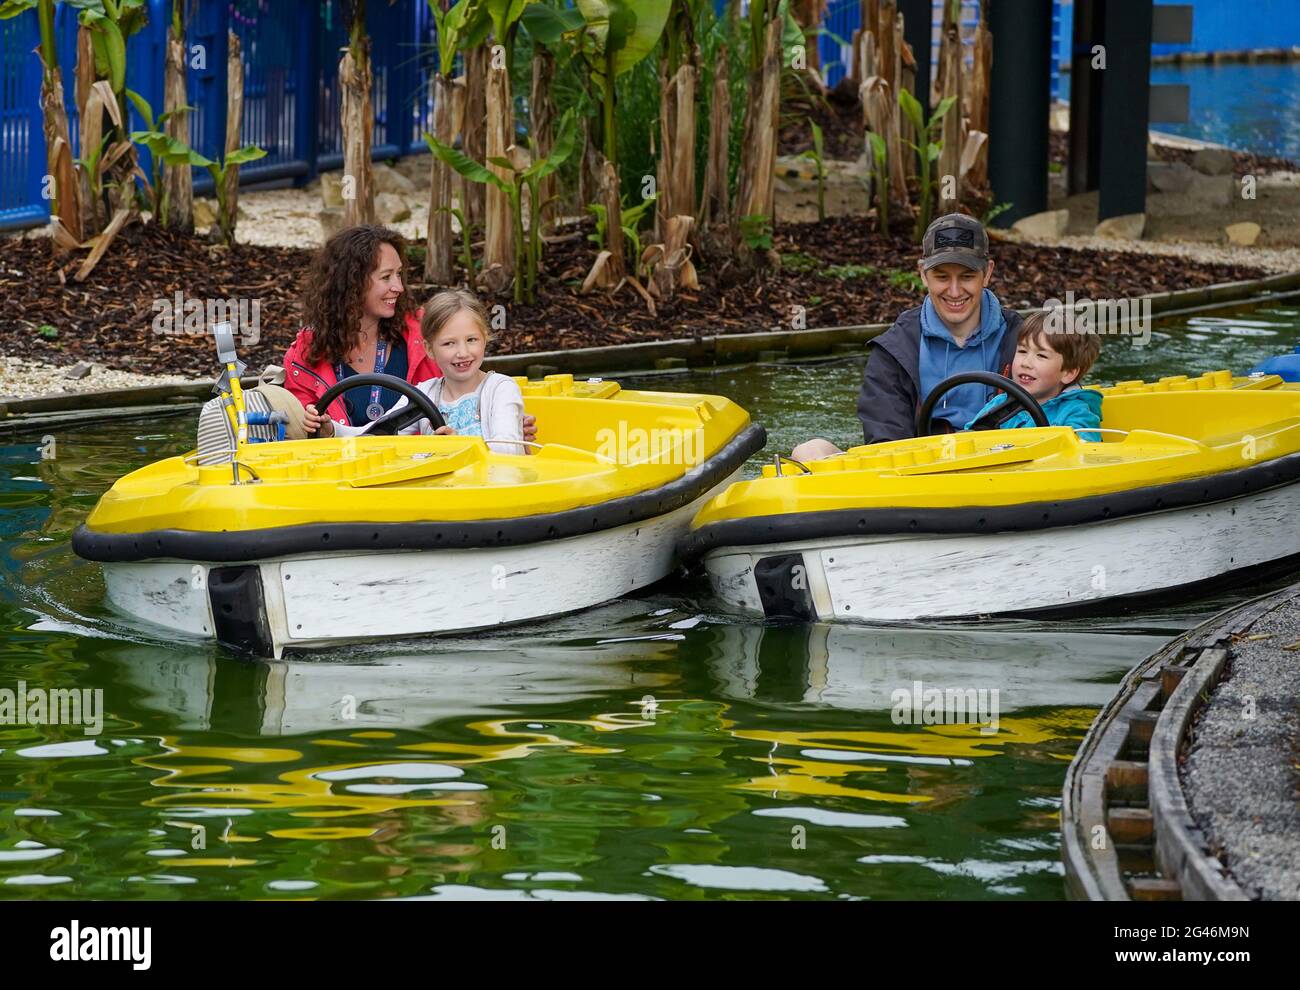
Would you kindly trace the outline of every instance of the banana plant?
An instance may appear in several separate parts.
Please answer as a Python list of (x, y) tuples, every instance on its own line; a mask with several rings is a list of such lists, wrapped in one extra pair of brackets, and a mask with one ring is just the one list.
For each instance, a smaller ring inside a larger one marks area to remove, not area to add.
[(144, 97), (129, 88), (125, 93), (144, 122), (146, 130), (131, 132), (131, 140), (148, 148), (151, 154), (152, 181), (148, 185), (155, 222), (166, 224), (170, 205), (164, 178), (164, 166), (187, 166), (199, 163), (195, 161), (196, 154), (189, 144), (166, 133), (164, 128), (168, 120), (177, 114), (197, 110), (192, 106), (185, 106), (164, 113), (155, 120), (151, 105)]
[[(658, 198), (657, 193), (632, 206), (621, 207), (619, 221), (622, 232), (632, 246), (632, 250), (635, 261), (634, 270), (640, 278), (643, 274), (641, 239), (639, 235), (640, 226), (647, 214)], [(607, 212), (604, 204), (592, 203), (586, 208), (596, 217), (596, 229), (594, 233), (587, 235), (587, 239), (593, 241), (599, 248), (605, 244), (608, 221)]]
[(70, 7), (79, 11), (79, 23), (90, 31), (97, 75), (108, 80), (115, 95), (121, 99), (125, 99), (127, 65), (126, 58), (126, 41), (148, 23), (147, 0), (62, 0)]
[(80, 244), (83, 238), (83, 202), (81, 184), (75, 169), (75, 154), (72, 144), (68, 115), (64, 100), (63, 78), (59, 63), (55, 25), (55, 0), (0, 0), (0, 20), (10, 19), (34, 10), (38, 19), (40, 41), (37, 53), (42, 65), (41, 107), (46, 141), (47, 174), (55, 180), (52, 207), (57, 247), (66, 248)]
[(233, 247), (236, 217), (230, 208), (227, 199), (226, 178), (230, 169), (265, 157), (266, 151), (259, 147), (249, 145), (242, 148), (229, 152), (224, 159), (214, 162), (191, 148), (188, 153), (188, 162), (194, 166), (206, 168), (214, 181), (218, 203), (217, 218), (222, 242)]
[(936, 181), (931, 178), (932, 164), (938, 160), (943, 148), (943, 140), (937, 136), (942, 133), (943, 119), (957, 101), (955, 97), (944, 98), (935, 109), (927, 126), (923, 116), (921, 104), (912, 93), (905, 88), (900, 88), (898, 99), (899, 105), (911, 122), (920, 143), (904, 142), (918, 154), (920, 169), (920, 200), (914, 237), (917, 243), (921, 242), (930, 222), (933, 205), (933, 194)]
[[(512, 210), (515, 235), (515, 261), (514, 298), (516, 302), (533, 302), (541, 252), (539, 189), (541, 180), (552, 174), (572, 155), (576, 143), (577, 121), (576, 113), (570, 109), (561, 120), (555, 145), (550, 155), (531, 164), (524, 163), (525, 156), (516, 146), (511, 148), (511, 157), (492, 157), (488, 162), (511, 174), (513, 181), (508, 181), (486, 166), (474, 161), (462, 152), (441, 142), (430, 133), (425, 132), (425, 140), (434, 154), (459, 174), (474, 182), (493, 185), (507, 197)], [(523, 225), (523, 191), (526, 187), (530, 193), (530, 226), (526, 239)]]
[[(434, 134), (443, 144), (454, 145), (457, 137), (452, 107), (454, 86), (453, 75), (457, 53), (465, 48), (483, 43), (491, 22), (477, 0), (459, 0), (445, 9), (445, 0), (427, 0), (436, 28), (436, 71), (434, 75)], [(431, 166), (428, 227), (426, 234), (425, 281), (434, 284), (451, 284), (453, 268), (451, 172), (445, 164), (435, 157)]]

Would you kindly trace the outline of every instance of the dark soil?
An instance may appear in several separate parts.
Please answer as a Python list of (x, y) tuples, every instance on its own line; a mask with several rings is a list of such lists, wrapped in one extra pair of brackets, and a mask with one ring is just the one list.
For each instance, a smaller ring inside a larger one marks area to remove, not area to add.
[(824, 154), (827, 159), (856, 160), (863, 154), (865, 147), (865, 133), (861, 103), (857, 96), (845, 85), (829, 90), (823, 99), (814, 93), (811, 99), (802, 93), (783, 99), (778, 149), (779, 155), (794, 155), (813, 148), (813, 137), (809, 119), (816, 122), (823, 132)]
[[(55, 260), (48, 240), (0, 239), (0, 353), (63, 365), (86, 359), (122, 370), (207, 376), (215, 371), (211, 338), (201, 333), (172, 335), (153, 332), (154, 302), (183, 292), (187, 298), (254, 298), (261, 303), (260, 342), (240, 352), (253, 370), (280, 359), (299, 327), (299, 289), (310, 255), (308, 251), (249, 247), (216, 252), (203, 240), (169, 233), (151, 225), (128, 227), (83, 286), (70, 280), (81, 258)], [(921, 300), (915, 277), (917, 250), (902, 225), (886, 240), (862, 217), (835, 217), (819, 223), (781, 225), (775, 233), (773, 248), (783, 256), (783, 267), (743, 278), (728, 260), (698, 256), (701, 289), (660, 305), (653, 318), (641, 297), (627, 286), (615, 295), (579, 295), (578, 288), (594, 257), (591, 243), (577, 240), (549, 247), (537, 304), (516, 306), (506, 299), (509, 329), (494, 336), (494, 353), (515, 353), (787, 328), (802, 306), (808, 328), (886, 322)], [(1004, 303), (1017, 307), (1036, 306), (1073, 288), (1076, 297), (1114, 298), (1258, 277), (1264, 273), (1252, 267), (1195, 264), (1174, 258), (994, 243), (997, 277), (993, 287)], [(433, 290), (411, 286), (422, 300)]]

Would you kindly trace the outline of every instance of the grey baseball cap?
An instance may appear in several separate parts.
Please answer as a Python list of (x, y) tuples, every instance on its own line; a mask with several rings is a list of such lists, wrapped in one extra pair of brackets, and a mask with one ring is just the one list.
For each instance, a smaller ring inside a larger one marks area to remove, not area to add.
[(922, 268), (927, 271), (939, 265), (950, 263), (956, 263), (973, 270), (983, 271), (989, 264), (989, 240), (983, 225), (973, 217), (955, 213), (943, 216), (933, 221), (927, 229), (923, 241)]

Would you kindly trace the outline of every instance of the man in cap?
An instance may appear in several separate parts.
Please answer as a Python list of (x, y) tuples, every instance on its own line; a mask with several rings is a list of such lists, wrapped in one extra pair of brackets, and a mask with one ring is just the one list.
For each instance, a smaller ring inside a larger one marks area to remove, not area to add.
[[(869, 342), (869, 356), (856, 406), (867, 445), (915, 436), (915, 417), (926, 396), (943, 380), (959, 373), (980, 370), (1008, 375), (1015, 352), (1020, 315), (1003, 307), (989, 287), (994, 271), (987, 234), (980, 221), (962, 214), (950, 214), (936, 219), (925, 232), (919, 270), (928, 294), (922, 305), (903, 312), (889, 330)], [(933, 414), (935, 431), (960, 430), (992, 397), (993, 390), (985, 385), (967, 384), (948, 391)], [(791, 454), (797, 460), (817, 459), (840, 452), (831, 442), (819, 439), (800, 444)]]
[[(1008, 374), (1015, 352), (1020, 315), (1003, 307), (989, 287), (994, 273), (987, 234), (979, 221), (963, 214), (949, 214), (934, 221), (926, 231), (919, 268), (928, 293), (923, 305), (903, 312), (891, 328), (870, 342), (869, 357), (857, 403), (866, 444), (915, 436), (915, 415), (925, 398), (942, 380), (959, 373), (978, 370)], [(993, 395), (988, 385), (967, 384), (947, 392), (934, 412), (935, 427), (944, 432), (962, 429)]]

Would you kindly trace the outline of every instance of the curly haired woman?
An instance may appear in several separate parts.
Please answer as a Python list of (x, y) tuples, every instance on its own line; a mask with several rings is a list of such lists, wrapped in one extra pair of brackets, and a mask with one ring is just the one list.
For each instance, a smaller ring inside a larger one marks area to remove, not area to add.
[[(405, 291), (402, 277), (405, 264), (405, 240), (395, 231), (379, 225), (361, 225), (342, 230), (329, 239), (315, 257), (303, 288), (304, 326), (285, 354), (286, 387), (306, 406), (315, 404), (327, 389), (350, 376), (374, 372), (391, 375), (416, 384), (441, 376), (441, 371), (426, 351), (420, 325), (421, 314)], [(363, 386), (344, 392), (325, 412), (335, 422), (345, 426), (362, 426), (389, 411), (400, 400), (398, 393), (388, 388)], [(535, 439), (535, 420), (530, 416), (524, 418), (524, 439)]]

